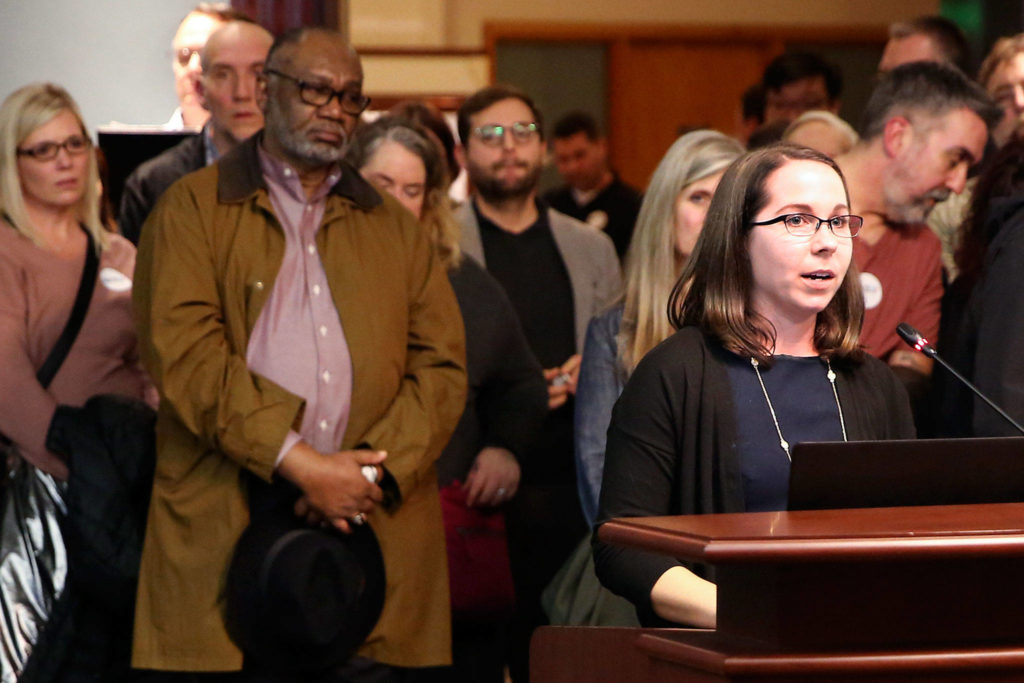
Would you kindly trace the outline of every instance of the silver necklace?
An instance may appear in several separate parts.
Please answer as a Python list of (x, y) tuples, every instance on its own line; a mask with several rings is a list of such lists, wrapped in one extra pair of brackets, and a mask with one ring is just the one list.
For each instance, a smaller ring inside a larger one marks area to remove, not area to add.
[[(779, 444), (791, 462), (790, 446), (783, 436), (774, 408), (759, 370), (759, 363), (756, 358), (751, 357), (750, 361), (759, 382), (779, 438)], [(836, 388), (836, 375), (832, 369), (829, 360), (825, 359), (827, 367), (827, 375), (836, 403), (844, 442), (848, 440), (845, 427), (845, 423), (842, 408), (838, 396)]]

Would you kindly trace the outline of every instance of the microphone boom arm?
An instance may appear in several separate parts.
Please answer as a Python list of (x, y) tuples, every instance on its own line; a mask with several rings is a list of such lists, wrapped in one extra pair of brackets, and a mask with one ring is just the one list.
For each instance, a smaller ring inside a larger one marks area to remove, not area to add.
[(939, 356), (935, 348), (931, 346), (925, 337), (914, 328), (906, 323), (901, 322), (897, 327), (897, 333), (911, 347), (936, 361), (965, 385), (1010, 424), (1020, 433), (1024, 436), (1024, 428), (1007, 413), (984, 394), (972, 383)]

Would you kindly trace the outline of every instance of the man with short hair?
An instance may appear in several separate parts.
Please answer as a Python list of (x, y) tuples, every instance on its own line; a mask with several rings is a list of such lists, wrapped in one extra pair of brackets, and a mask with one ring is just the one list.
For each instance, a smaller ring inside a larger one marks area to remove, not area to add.
[(566, 185), (545, 194), (544, 199), (556, 210), (586, 223), (595, 229), (604, 231), (612, 240), (619, 258), (623, 258), (628, 248), (642, 199), (640, 192), (619, 179), (609, 166), (607, 140), (600, 133), (595, 119), (585, 112), (577, 111), (562, 117), (554, 126), (552, 144), (556, 165)]
[(737, 117), (737, 137), (745, 146), (752, 135), (764, 122), (764, 87), (760, 82), (748, 87), (743, 93), (740, 100), (740, 107)]
[(925, 15), (906, 21), (894, 22), (889, 28), (889, 37), (878, 66), (879, 73), (883, 74), (903, 64), (918, 61), (927, 61), (950, 64), (960, 69), (966, 73), (969, 67), (970, 47), (963, 30), (954, 22), (941, 16)]
[(906, 347), (894, 330), (899, 322), (907, 322), (933, 340), (938, 332), (941, 300), (943, 289), (939, 239), (923, 224), (934, 206), (951, 194), (964, 191), (968, 170), (982, 158), (989, 130), (1000, 114), (984, 91), (954, 67), (932, 62), (915, 62), (898, 67), (883, 76), (870, 97), (863, 116), (859, 143), (849, 152), (836, 159), (846, 177), (852, 205), (849, 212), (864, 217), (864, 225), (854, 242), (854, 259), (860, 272), (866, 310), (861, 340), (868, 352), (889, 362), (912, 388), (931, 373), (932, 360)]
[(188, 173), (212, 163), (239, 143), (263, 128), (263, 117), (256, 100), (257, 83), (268, 51), (273, 41), (272, 35), (257, 24), (247, 21), (232, 21), (224, 24), (212, 34), (201, 51), (202, 72), (196, 81), (196, 93), (201, 104), (211, 115), (199, 135), (189, 137), (168, 150), (140, 165), (127, 179), (122, 194), (118, 224), (122, 234), (137, 245), (141, 227), (159, 198), (171, 184)]
[(507, 507), (509, 546), (517, 602), (511, 637), (510, 671), (515, 681), (527, 680), (529, 639), (534, 628), (546, 622), (540, 603), (541, 592), (587, 532), (577, 492), (574, 460), (573, 401), (580, 357), (589, 320), (613, 301), (620, 288), (619, 265), (610, 238), (537, 200), (537, 187), (545, 154), (542, 115), (526, 93), (508, 86), (499, 85), (481, 89), (468, 98), (458, 111), (459, 157), (477, 194), (457, 212), (463, 227), (461, 246), (464, 253), (480, 261), (504, 287), (516, 310), (530, 346), (545, 369), (550, 410), (536, 445), (522, 456), (520, 488)]
[(771, 124), (781, 120), (790, 122), (806, 110), (826, 110), (835, 114), (839, 111), (842, 86), (842, 76), (840, 71), (817, 54), (806, 52), (791, 52), (782, 54), (771, 61), (764, 71), (762, 82), (764, 90), (764, 124)]
[(200, 102), (195, 83), (201, 72), (200, 53), (210, 35), (227, 21), (252, 21), (245, 13), (233, 9), (228, 3), (216, 2), (201, 2), (185, 16), (179, 25), (172, 40), (172, 68), (179, 105), (164, 127), (170, 130), (199, 129), (204, 125), (209, 115)]
[[(351, 661), (308, 677), (322, 681), (395, 680), (403, 668), (440, 666), (450, 662), (450, 611), (442, 524), (434, 463), (458, 421), (466, 396), (463, 329), (457, 303), (429, 239), (413, 217), (392, 198), (379, 193), (341, 158), (359, 117), (368, 105), (359, 57), (337, 32), (310, 27), (287, 32), (272, 45), (256, 96), (267, 122), (263, 132), (242, 142), (215, 163), (186, 177), (171, 187), (148, 220), (139, 249), (133, 297), (143, 361), (161, 392), (156, 472), (140, 571), (133, 645), (134, 667), (176, 672), (251, 672), (257, 680), (276, 680), (251, 667), (264, 653), (240, 650), (227, 633), (225, 618), (228, 568), (236, 541), (249, 522), (252, 497), (268, 481), (278, 493), (296, 488), (295, 512), (345, 532), (367, 523), (378, 540), (387, 577), (380, 618)], [(302, 629), (307, 621), (345, 618), (308, 607), (313, 614), (272, 614), (256, 630)]]

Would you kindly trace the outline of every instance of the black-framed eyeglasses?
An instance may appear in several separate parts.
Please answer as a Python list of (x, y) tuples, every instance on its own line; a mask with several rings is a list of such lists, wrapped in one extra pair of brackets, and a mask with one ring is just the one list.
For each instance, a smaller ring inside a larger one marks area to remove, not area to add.
[(354, 116), (360, 115), (370, 104), (371, 98), (360, 91), (350, 88), (335, 90), (326, 85), (311, 83), (281, 72), (275, 69), (264, 69), (263, 73), (278, 76), (293, 82), (298, 86), (300, 99), (306, 104), (317, 107), (326, 106), (333, 98), (337, 98), (343, 111), (347, 114)]
[(510, 133), (516, 144), (523, 144), (532, 140), (539, 131), (537, 124), (533, 122), (515, 122), (508, 126), (492, 124), (477, 127), (472, 131), (482, 143), (488, 146), (498, 146), (503, 144), (506, 133)]
[(78, 155), (86, 153), (91, 147), (91, 142), (87, 137), (80, 135), (73, 135), (59, 143), (50, 141), (43, 142), (26, 149), (18, 148), (15, 153), (20, 156), (29, 156), (38, 161), (49, 161), (55, 159), (62, 148), (72, 155)]
[(844, 215), (822, 218), (806, 213), (785, 214), (769, 220), (750, 223), (755, 226), (765, 226), (778, 223), (782, 223), (789, 234), (800, 237), (809, 237), (814, 235), (823, 224), (827, 225), (834, 235), (838, 237), (851, 238), (856, 236), (863, 224), (863, 218), (855, 215)]

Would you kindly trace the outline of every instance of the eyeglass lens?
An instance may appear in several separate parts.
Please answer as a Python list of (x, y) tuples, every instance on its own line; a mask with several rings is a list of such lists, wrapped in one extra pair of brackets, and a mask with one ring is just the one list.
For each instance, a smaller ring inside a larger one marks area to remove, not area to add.
[(496, 145), (501, 144), (504, 140), (506, 132), (511, 133), (513, 139), (518, 143), (524, 143), (529, 141), (537, 131), (536, 123), (516, 122), (507, 127), (499, 125), (488, 125), (475, 129), (482, 142), (488, 145)]
[(362, 113), (369, 104), (370, 98), (357, 91), (348, 89), (336, 90), (326, 86), (310, 84), (297, 80), (300, 88), (300, 98), (307, 104), (318, 107), (327, 105), (333, 98), (337, 97), (343, 110), (347, 113), (355, 115)]
[(85, 152), (90, 146), (90, 141), (85, 137), (76, 135), (68, 138), (62, 142), (58, 143), (54, 142), (44, 142), (27, 149), (17, 150), (21, 154), (29, 156), (41, 161), (46, 161), (54, 159), (62, 148), (70, 154), (77, 155)]
[(789, 214), (782, 222), (790, 233), (796, 236), (812, 236), (823, 223), (828, 226), (834, 234), (841, 236), (854, 236), (862, 225), (863, 220), (860, 216), (846, 215), (833, 217), (826, 219), (821, 219), (810, 214)]

